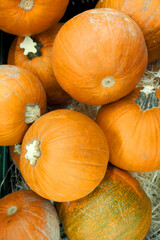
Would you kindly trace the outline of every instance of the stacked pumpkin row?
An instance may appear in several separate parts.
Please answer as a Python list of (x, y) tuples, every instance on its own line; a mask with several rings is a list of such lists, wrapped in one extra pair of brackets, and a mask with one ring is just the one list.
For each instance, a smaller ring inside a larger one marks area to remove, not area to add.
[[(159, 91), (150, 87), (134, 90), (145, 70), (148, 60), (148, 52), (143, 33), (137, 24), (127, 15), (119, 11), (107, 8), (103, 8), (86, 11), (76, 16), (64, 24), (57, 23), (62, 16), (67, 6), (68, 1), (56, 1), (49, 1), (46, 7), (59, 7), (59, 17), (51, 20), (53, 14), (49, 15), (47, 25), (37, 17), (37, 24), (35, 25), (33, 17), (30, 27), (28, 23), (21, 28), (13, 21), (16, 27), (0, 24), (1, 29), (20, 36), (15, 39), (9, 51), (8, 64), (0, 67), (1, 100), (0, 105), (1, 114), (0, 127), (0, 145), (9, 146), (22, 143), (20, 151), (17, 145), (10, 147), (12, 156), (23, 177), (28, 185), (34, 192), (28, 191), (14, 193), (13, 201), (9, 205), (5, 205), (10, 196), (2, 199), (1, 210), (6, 218), (5, 226), (11, 227), (10, 219), (23, 219), (15, 216), (24, 212), (40, 219), (43, 223), (40, 230), (41, 222), (35, 219), (35, 232), (32, 224), (27, 227), (28, 235), (34, 239), (59, 239), (58, 218), (53, 207), (48, 200), (52, 200), (56, 202), (58, 213), (70, 240), (101, 239), (144, 239), (150, 226), (151, 214), (151, 202), (136, 180), (123, 170), (138, 171), (152, 171), (160, 168), (159, 143)], [(57, 110), (46, 113), (47, 104), (57, 104), (67, 102), (71, 97), (83, 103), (98, 105), (103, 105), (98, 112), (96, 122), (81, 113), (65, 109)], [(18, 7), (31, 13), (39, 5), (32, 0), (22, 0)], [(29, 197), (33, 198), (35, 208), (26, 211), (26, 206), (23, 202), (31, 201)], [(157, 56), (149, 49), (149, 56)], [(151, 9), (160, 8), (151, 3)], [(26, 238), (26, 232), (21, 233), (21, 237)], [(17, 202), (18, 197), (21, 201), (20, 208)], [(6, 240), (14, 237), (4, 235)], [(25, 227), (29, 224), (25, 218)], [(3, 11), (6, 4), (1, 4)], [(109, 160), (114, 166), (108, 165)], [(5, 227), (1, 225), (4, 232)], [(15, 31), (20, 28), (20, 32)]]

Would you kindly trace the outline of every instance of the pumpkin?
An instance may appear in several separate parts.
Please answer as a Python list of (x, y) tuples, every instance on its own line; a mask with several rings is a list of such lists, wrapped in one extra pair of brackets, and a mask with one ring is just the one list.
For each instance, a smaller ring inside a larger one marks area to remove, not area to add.
[(102, 130), (93, 120), (81, 113), (71, 110), (59, 109), (45, 114), (35, 121), (35, 123), (29, 128), (22, 141), (20, 161), (19, 168), (25, 181), (30, 188), (42, 197), (55, 201), (70, 201), (78, 199), (88, 194), (95, 189), (95, 188), (102, 180), (105, 174), (108, 162), (108, 145), (107, 140)]
[(102, 0), (104, 1), (99, 0), (99, 1), (96, 6), (96, 8), (111, 8), (116, 9), (125, 13), (131, 17), (140, 27), (144, 35), (146, 43), (148, 50), (148, 61), (151, 62), (155, 61), (156, 59), (160, 58), (160, 5), (160, 0), (154, 1), (156, 0), (137, 0), (139, 1), (131, 0), (116, 0), (112, 1), (108, 0)]
[(77, 101), (93, 105), (101, 105), (115, 101), (132, 91), (140, 80), (145, 70), (147, 62), (147, 50), (142, 32), (136, 23), (126, 15), (115, 10), (105, 8), (103, 9), (94, 9), (86, 11), (76, 16), (65, 23), (56, 36), (53, 47), (53, 67), (56, 78), (62, 88)]
[(15, 145), (9, 146), (9, 150), (12, 161), (13, 161), (17, 168), (19, 168), (20, 155), (21, 151), (21, 144), (17, 144)]
[(8, 146), (16, 144), (21, 143), (23, 137), (25, 133), (29, 127), (38, 117), (46, 112), (46, 95), (43, 87), (38, 78), (34, 76), (31, 72), (19, 67), (8, 65), (1, 65), (0, 68), (0, 114), (1, 112), (0, 121), (0, 146)]
[(0, 2), (0, 29), (8, 33), (20, 36), (28, 36), (42, 32), (46, 30), (55, 24), (58, 23), (64, 14), (66, 10), (69, 0), (45, 0), (45, 2), (40, 0), (18, 0), (20, 1), (14, 0), (6, 0)]
[(48, 30), (42, 33), (35, 35), (31, 37), (22, 37), (20, 36), (15, 38), (9, 50), (8, 59), (8, 64), (19, 66), (31, 71), (34, 75), (38, 77), (42, 84), (46, 92), (48, 104), (59, 104), (67, 102), (71, 97), (66, 93), (64, 91), (59, 85), (56, 80), (53, 70), (51, 62), (52, 45), (55, 37), (57, 33), (62, 26), (62, 23), (58, 23)]
[(104, 178), (94, 191), (85, 197), (79, 200), (68, 203), (56, 203), (60, 219), (62, 222), (65, 232), (70, 240), (107, 240), (143, 240), (149, 228), (151, 220), (151, 202), (139, 184), (137, 180), (128, 173), (110, 165)]
[(20, 190), (22, 191), (17, 191), (9, 194), (1, 199), (0, 200), (0, 233), (1, 231), (0, 239), (11, 240), (15, 239), (19, 240), (23, 239), (38, 240), (36, 239), (51, 240), (60, 240), (60, 234), (59, 221), (57, 213), (54, 206), (47, 200), (42, 198), (32, 191), (30, 190)]
[(159, 102), (160, 96), (160, 90), (154, 88), (150, 86), (146, 86), (143, 88), (137, 88), (131, 93), (129, 95), (114, 103), (106, 105), (101, 107), (98, 113), (96, 121), (103, 130), (108, 140), (110, 152), (110, 162), (116, 166), (125, 170), (137, 172), (143, 172), (152, 171), (160, 169), (160, 131), (159, 127), (160, 117), (160, 106)]

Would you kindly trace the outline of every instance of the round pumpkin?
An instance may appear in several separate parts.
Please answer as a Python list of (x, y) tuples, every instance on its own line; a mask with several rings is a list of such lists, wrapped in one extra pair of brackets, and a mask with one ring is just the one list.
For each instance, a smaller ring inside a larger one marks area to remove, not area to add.
[(116, 166), (125, 170), (140, 172), (152, 171), (160, 169), (160, 131), (159, 127), (160, 117), (160, 106), (159, 102), (160, 98), (160, 90), (156, 89), (154, 90), (152, 86), (147, 86), (143, 88), (137, 88), (131, 93), (129, 95), (118, 101), (101, 107), (98, 113), (96, 121), (103, 130), (108, 140), (110, 152), (110, 162)]
[(42, 198), (32, 191), (30, 190), (22, 190), (11, 193), (4, 197), (0, 199), (0, 231), (1, 235), (0, 239), (11, 240), (15, 239), (18, 240), (26, 239), (35, 240), (39, 239), (48, 240), (60, 240), (60, 234), (59, 221), (57, 213), (53, 205), (47, 200)]
[(126, 15), (116, 10), (104, 8), (105, 9), (94, 9), (86, 11), (76, 16), (65, 23), (56, 36), (53, 47), (53, 68), (57, 80), (63, 89), (71, 96), (80, 102), (93, 105), (102, 105), (117, 100), (132, 91), (140, 80), (145, 70), (147, 62), (147, 50), (142, 32), (136, 23)]
[(59, 104), (67, 102), (71, 98), (59, 85), (56, 80), (53, 70), (51, 62), (52, 50), (53, 43), (56, 35), (63, 24), (62, 23), (58, 23), (48, 30), (42, 33), (35, 35), (31, 37), (22, 37), (20, 36), (15, 38), (9, 50), (8, 59), (8, 64), (19, 66), (31, 71), (34, 75), (38, 77), (42, 84), (46, 92), (48, 104), (52, 105), (55, 104)]
[(25, 133), (29, 127), (38, 117), (46, 112), (46, 95), (43, 87), (39, 80), (36, 76), (30, 72), (22, 68), (16, 66), (6, 65), (1, 65), (0, 68), (0, 129), (0, 146), (8, 146), (16, 144), (21, 143), (23, 137)]
[(0, 29), (8, 33), (20, 36), (28, 36), (42, 32), (59, 22), (59, 21), (65, 13), (69, 0), (45, 0), (45, 2), (41, 0), (6, 0), (0, 2)]
[(43, 197), (51, 200), (60, 202), (65, 201), (70, 201), (78, 199), (88, 194), (93, 191), (103, 178), (105, 174), (108, 162), (108, 145), (106, 137), (101, 129), (92, 119), (81, 113), (71, 110), (59, 109), (45, 114), (35, 121), (24, 136), (22, 144), (19, 168), (24, 179), (29, 187), (38, 194)]
[(160, 5), (160, 0), (148, 0), (150, 1), (144, 0), (137, 0), (139, 1), (131, 0), (116, 0), (112, 1), (108, 0), (102, 0), (104, 1), (99, 0), (99, 1), (96, 6), (96, 8), (111, 8), (116, 9), (125, 13), (131, 17), (140, 27), (144, 35), (144, 36), (148, 50), (148, 61), (151, 62), (155, 61), (156, 59), (160, 58)]
[(115, 240), (119, 239), (124, 240), (143, 240), (149, 228), (151, 220), (151, 202), (139, 184), (137, 180), (128, 173), (110, 165), (103, 180), (91, 194), (79, 200), (68, 203), (56, 203), (60, 219), (62, 222), (65, 232), (70, 240), (94, 240), (92, 239), (101, 240)]

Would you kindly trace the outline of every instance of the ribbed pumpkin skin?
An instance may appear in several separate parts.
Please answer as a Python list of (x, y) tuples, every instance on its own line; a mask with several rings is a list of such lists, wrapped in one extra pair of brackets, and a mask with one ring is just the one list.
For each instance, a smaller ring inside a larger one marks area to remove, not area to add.
[(25, 10), (21, 7), (22, 2), (26, 2), (27, 4), (27, 0), (6, 0), (0, 2), (0, 29), (11, 34), (17, 35), (20, 36), (28, 36), (36, 34), (42, 32), (59, 22), (59, 21), (65, 13), (69, 0), (44, 0), (46, 1), (38, 0), (28, 0), (28, 5), (32, 3), (33, 1), (33, 8), (29, 10)]
[[(94, 121), (83, 114), (75, 111), (61, 109), (53, 111), (44, 115), (35, 121), (25, 135), (22, 144), (19, 168), (23, 177), (30, 188), (42, 197), (55, 201), (69, 201), (78, 199), (88, 194), (93, 191), (103, 178), (105, 174), (108, 162), (108, 144), (105, 136), (102, 130)], [(37, 139), (40, 140), (40, 148), (41, 154), (37, 161), (36, 165), (31, 165), (29, 160), (25, 157), (27, 152), (27, 145)]]
[(144, 35), (148, 50), (148, 62), (152, 62), (157, 59), (160, 58), (160, 7), (160, 0), (148, 0), (150, 1), (144, 0), (137, 0), (139, 1), (131, 0), (116, 0), (112, 1), (108, 0), (102, 0), (104, 1), (99, 0), (99, 1), (96, 6), (96, 8), (111, 8), (116, 9), (125, 13), (131, 17), (140, 27)]
[(58, 213), (64, 227), (66, 233), (70, 240), (94, 240), (92, 239), (101, 240), (143, 240), (149, 228), (151, 219), (151, 202), (150, 200), (140, 186), (136, 179), (132, 178), (127, 172), (118, 169), (114, 167), (109, 167), (105, 177), (98, 187), (91, 193), (87, 196), (79, 200), (69, 203), (57, 203)]
[[(12, 239), (20, 240), (24, 239), (37, 240), (37, 239), (42, 240), (59, 240), (60, 236), (59, 221), (57, 213), (53, 205), (47, 200), (42, 198), (32, 191), (30, 190), (23, 190), (21, 191), (14, 192), (6, 196), (0, 200), (0, 240), (14, 240)], [(10, 215), (8, 215), (8, 211), (12, 206), (17, 206), (17, 211)]]
[(29, 103), (29, 105), (39, 104), (41, 114), (44, 114), (46, 111), (46, 95), (43, 87), (38, 78), (34, 76), (31, 72), (19, 67), (8, 65), (1, 65), (0, 68), (0, 146), (8, 146), (16, 144), (21, 143), (23, 137), (25, 133), (30, 125), (25, 123), (25, 115), (26, 107)]
[(43, 45), (40, 51), (42, 55), (40, 56), (35, 57), (32, 59), (30, 61), (26, 55), (24, 55), (24, 49), (20, 48), (20, 44), (24, 41), (24, 37), (16, 37), (13, 42), (9, 50), (8, 59), (8, 64), (19, 66), (24, 68), (30, 71), (36, 75), (34, 76), (37, 76), (41, 82), (46, 92), (48, 105), (49, 104), (59, 104), (67, 102), (71, 97), (60, 87), (56, 80), (53, 70), (51, 62), (52, 50), (53, 43), (56, 36), (56, 35), (62, 26), (64, 24), (58, 23), (48, 30), (42, 33), (32, 36), (32, 39), (37, 42), (43, 44)]
[(103, 9), (95, 9), (86, 11), (76, 16), (65, 23), (58, 33), (55, 39), (53, 49), (53, 68), (57, 80), (63, 89), (71, 96), (75, 99), (86, 104), (101, 105), (114, 101), (122, 97), (131, 92), (140, 80), (145, 70), (147, 62), (147, 51), (143, 35), (140, 29), (136, 23), (126, 15), (115, 10), (105, 8)]
[[(114, 103), (106, 105), (101, 107), (97, 115), (96, 121), (103, 130), (108, 140), (110, 152), (110, 162), (116, 166), (125, 170), (140, 172), (152, 171), (160, 169), (160, 131), (159, 127), (160, 117), (160, 103), (158, 108), (149, 109), (145, 111), (141, 110), (139, 106), (135, 101), (139, 97), (139, 92), (141, 88), (137, 88), (131, 93), (127, 96), (120, 100)], [(156, 94), (158, 99), (160, 100), (160, 90), (156, 90)]]

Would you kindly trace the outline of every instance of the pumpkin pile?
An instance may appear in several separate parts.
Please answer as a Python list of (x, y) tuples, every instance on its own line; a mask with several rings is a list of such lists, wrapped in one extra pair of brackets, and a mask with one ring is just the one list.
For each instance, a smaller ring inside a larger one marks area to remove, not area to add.
[[(160, 58), (160, 21), (158, 17), (160, 13), (160, 2), (140, 0), (137, 6), (131, 1), (99, 1), (95, 8), (81, 12), (64, 23), (59, 22), (67, 8), (69, 0), (48, 0), (43, 3), (39, 0), (11, 0), (0, 2), (0, 29), (15, 36), (8, 52), (8, 60), (6, 64), (0, 66), (0, 146), (9, 146), (12, 159), (30, 190), (15, 191), (0, 200), (0, 239), (10, 240), (16, 238), (18, 232), (19, 239), (60, 239), (60, 230), (59, 223), (62, 222), (65, 231), (70, 240), (118, 240), (143, 240), (147, 234), (151, 223), (152, 213), (152, 205), (151, 201), (136, 179), (128, 172), (148, 172), (160, 169), (160, 131), (159, 127), (160, 115), (160, 91), (150, 86), (136, 88), (144, 74), (148, 63)], [(82, 113), (67, 108), (71, 98), (82, 104), (94, 105), (98, 110), (94, 120)], [(146, 14), (141, 18), (141, 12)], [(14, 231), (16, 223), (17, 231)], [(55, 202), (54, 206), (50, 202)]]

